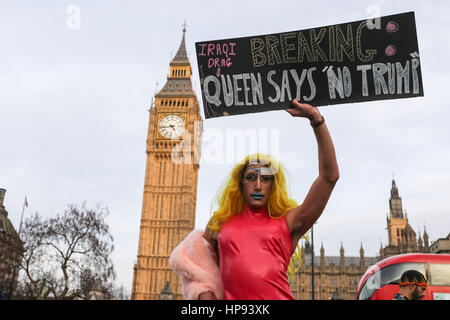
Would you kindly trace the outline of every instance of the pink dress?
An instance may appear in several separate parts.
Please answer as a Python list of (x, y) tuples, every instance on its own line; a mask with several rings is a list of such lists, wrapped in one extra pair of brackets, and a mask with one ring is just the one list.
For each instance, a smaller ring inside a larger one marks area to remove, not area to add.
[(220, 263), (220, 269), (224, 290), (224, 299), (229, 300), (294, 300), (289, 284), (286, 272), (293, 252), (291, 236), (284, 216), (278, 219), (274, 219), (269, 216), (266, 209), (262, 209), (257, 212), (253, 212), (245, 205), (243, 212), (235, 215), (222, 225), (218, 240)]

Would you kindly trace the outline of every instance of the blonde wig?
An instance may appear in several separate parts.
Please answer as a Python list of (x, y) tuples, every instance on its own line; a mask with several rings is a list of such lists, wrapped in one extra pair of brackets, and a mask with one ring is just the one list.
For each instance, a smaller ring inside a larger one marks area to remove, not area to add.
[[(267, 210), (271, 218), (276, 219), (283, 217), (288, 212), (292, 209), (298, 206), (297, 202), (289, 197), (286, 185), (286, 179), (283, 168), (280, 163), (272, 157), (268, 155), (258, 153), (248, 156), (234, 167), (228, 180), (218, 192), (216, 200), (218, 208), (213, 214), (208, 224), (211, 231), (220, 231), (222, 224), (226, 222), (230, 217), (241, 212), (244, 207), (244, 199), (241, 187), (241, 180), (246, 167), (253, 164), (260, 164), (269, 169), (274, 176), (271, 192), (268, 199)], [(302, 264), (301, 255), (301, 248), (297, 244), (297, 248), (291, 258), (288, 270), (288, 275), (291, 281), (294, 277), (295, 273), (299, 270)], [(305, 234), (302, 238), (309, 239)]]

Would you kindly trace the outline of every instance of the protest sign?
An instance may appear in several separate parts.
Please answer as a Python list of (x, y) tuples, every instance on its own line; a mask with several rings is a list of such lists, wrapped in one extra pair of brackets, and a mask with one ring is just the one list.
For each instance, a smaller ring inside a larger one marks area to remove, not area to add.
[(410, 12), (372, 19), (291, 32), (231, 39), (196, 42), (196, 49), (205, 118), (285, 109), (289, 108), (290, 102), (294, 98), (315, 106), (320, 106), (369, 101), (417, 97), (424, 95), (422, 81), (414, 12)]

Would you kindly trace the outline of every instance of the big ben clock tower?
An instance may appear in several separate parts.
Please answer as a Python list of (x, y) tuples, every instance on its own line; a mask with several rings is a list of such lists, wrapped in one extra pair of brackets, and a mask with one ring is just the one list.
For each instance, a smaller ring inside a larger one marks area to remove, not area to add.
[(132, 299), (162, 299), (172, 292), (173, 299), (182, 299), (180, 278), (169, 268), (168, 259), (173, 249), (194, 229), (195, 221), (196, 200), (202, 128), (202, 122), (198, 100), (193, 90), (191, 80), (192, 70), (187, 55), (185, 41), (185, 27), (181, 44), (175, 56), (170, 63), (170, 69), (166, 84), (156, 95), (150, 111), (147, 145), (147, 158), (142, 211), (137, 261), (134, 267), (132, 290)]

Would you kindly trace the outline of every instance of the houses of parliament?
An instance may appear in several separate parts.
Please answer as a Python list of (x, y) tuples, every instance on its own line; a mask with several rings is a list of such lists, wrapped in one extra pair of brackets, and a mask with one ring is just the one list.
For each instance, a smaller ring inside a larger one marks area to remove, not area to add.
[(325, 252), (323, 244), (320, 249), (320, 256), (314, 256), (314, 263), (312, 263), (311, 247), (308, 242), (302, 252), (302, 256), (304, 264), (300, 269), (295, 280), (291, 285), (292, 290), (298, 299), (305, 300), (311, 299), (313, 293), (311, 283), (313, 264), (315, 277), (314, 294), (315, 299), (320, 300), (327, 300), (331, 299), (340, 300), (351, 300), (355, 299), (359, 281), (367, 269), (367, 268), (381, 260), (394, 255), (406, 253), (430, 253), (429, 237), (425, 229), (423, 233), (423, 239), (419, 232), (419, 238), (410, 225), (406, 213), (403, 215), (402, 202), (395, 180), (392, 180), (389, 203), (390, 212), (387, 218), (387, 225), (389, 244), (385, 247), (381, 247), (377, 257), (366, 257), (361, 243), (360, 257), (346, 257), (343, 245), (341, 243), (340, 256), (325, 256)]
[[(191, 158), (200, 157), (202, 119), (199, 104), (191, 82), (192, 70), (186, 51), (185, 29), (183, 29), (182, 40), (177, 52), (170, 63), (167, 81), (161, 90), (157, 92), (150, 110), (146, 151), (147, 157), (137, 259), (133, 269), (132, 299), (140, 300), (153, 299), (182, 299), (180, 278), (169, 268), (168, 259), (173, 249), (195, 228), (195, 218), (199, 161), (183, 161), (179, 163), (172, 161), (173, 148), (183, 141), (188, 147), (179, 152), (181, 156)], [(402, 201), (396, 183), (393, 179), (389, 204), (390, 212), (387, 218), (387, 225), (389, 245), (380, 248), (379, 257), (365, 257), (362, 244), (359, 257), (347, 257), (342, 243), (339, 256), (326, 256), (323, 244), (320, 249), (320, 255), (316, 256), (311, 252), (311, 246), (307, 242), (302, 249), (303, 264), (291, 284), (292, 292), (297, 299), (309, 300), (312, 296), (311, 279), (314, 265), (314, 299), (354, 299), (359, 281), (368, 267), (389, 256), (408, 252), (430, 252), (429, 238), (425, 230), (418, 236), (409, 224), (407, 214), (403, 212)]]

